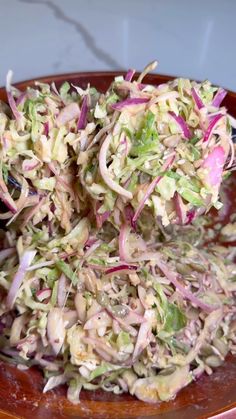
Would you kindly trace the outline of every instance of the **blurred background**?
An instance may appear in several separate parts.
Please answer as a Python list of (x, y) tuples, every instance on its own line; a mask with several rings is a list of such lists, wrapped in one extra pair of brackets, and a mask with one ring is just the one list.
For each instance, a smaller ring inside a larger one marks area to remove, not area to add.
[(209, 79), (215, 83), (236, 91), (236, 57), (235, 53), (236, 33), (236, 0), (78, 0), (0, 0), (1, 23), (0, 28), (1, 43), (0, 54), (0, 85), (5, 84), (6, 73), (9, 68), (14, 71), (14, 82), (46, 75), (70, 72), (126, 69), (130, 67), (140, 70), (151, 60), (156, 59), (160, 62), (157, 72), (170, 75), (183, 76), (199, 79)]

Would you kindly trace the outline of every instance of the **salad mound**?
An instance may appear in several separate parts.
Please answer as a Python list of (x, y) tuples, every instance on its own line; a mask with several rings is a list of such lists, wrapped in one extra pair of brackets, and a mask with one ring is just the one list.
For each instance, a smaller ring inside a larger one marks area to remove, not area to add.
[[(209, 374), (222, 363), (229, 352), (235, 353), (236, 343), (235, 314), (236, 271), (234, 247), (217, 245), (208, 238), (215, 235), (209, 226), (210, 217), (205, 215), (211, 208), (220, 209), (223, 205), (218, 197), (222, 180), (228, 177), (235, 164), (231, 129), (232, 119), (221, 105), (226, 93), (223, 89), (214, 87), (207, 81), (199, 83), (184, 79), (177, 79), (158, 86), (144, 84), (143, 77), (156, 66), (152, 62), (137, 79), (132, 69), (124, 76), (117, 76), (105, 94), (88, 85), (85, 90), (65, 82), (58, 90), (56, 86), (37, 82), (23, 92), (11, 85), (11, 72), (7, 79), (8, 104), (0, 104), (0, 190), (1, 210), (0, 289), (1, 293), (0, 316), (0, 358), (24, 368), (36, 365), (43, 370), (45, 377), (44, 393), (63, 383), (68, 383), (68, 400), (78, 404), (81, 389), (94, 390), (99, 388), (119, 394), (127, 391), (143, 401), (158, 402), (173, 399), (178, 391), (205, 372)], [(221, 231), (227, 233), (227, 224)], [(203, 234), (207, 225), (208, 235)]]
[[(138, 222), (144, 210), (147, 209), (150, 217), (159, 218), (163, 226), (175, 223), (183, 225), (192, 221), (197, 215), (207, 211), (213, 206), (219, 209), (221, 205), (218, 199), (219, 188), (224, 174), (231, 165), (234, 158), (234, 149), (231, 138), (231, 129), (225, 108), (220, 107), (226, 91), (213, 87), (208, 81), (201, 83), (192, 82), (187, 79), (179, 79), (157, 86), (152, 86), (141, 83), (142, 77), (132, 82), (130, 75), (124, 79), (118, 76), (96, 106), (94, 115), (102, 126), (102, 135), (98, 134), (86, 150), (82, 155), (87, 157), (83, 162), (79, 155), (80, 177), (81, 181), (89, 195), (97, 202), (97, 211), (100, 216), (107, 217), (115, 224), (120, 224), (119, 216), (123, 213), (128, 204), (133, 213), (131, 219), (133, 224)], [(103, 130), (107, 124), (106, 134)]]

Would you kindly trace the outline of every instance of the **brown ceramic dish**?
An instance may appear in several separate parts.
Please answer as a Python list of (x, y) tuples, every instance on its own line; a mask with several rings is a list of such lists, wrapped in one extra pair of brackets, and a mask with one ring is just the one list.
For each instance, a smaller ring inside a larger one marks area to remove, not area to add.
[[(75, 406), (69, 403), (65, 397), (66, 392), (64, 386), (46, 394), (42, 394), (43, 378), (39, 370), (33, 369), (26, 371), (21, 371), (12, 366), (0, 362), (0, 418), (6, 419), (15, 418), (36, 418), (59, 419), (66, 418), (117, 419), (141, 419), (154, 418), (171, 419), (218, 418), (231, 419), (236, 418), (236, 357), (230, 356), (223, 365), (216, 370), (212, 376), (203, 376), (196, 382), (183, 389), (173, 401), (152, 405), (140, 401), (128, 395), (118, 396), (100, 391), (96, 392), (82, 392), (80, 405)], [(58, 87), (66, 80), (75, 84), (85, 87), (88, 82), (100, 90), (105, 91), (114, 77), (118, 73), (108, 72), (70, 74), (42, 78), (40, 81), (48, 83), (54, 81)], [(236, 118), (236, 93), (229, 92), (224, 103), (232, 115)], [(236, 171), (232, 179), (232, 187), (229, 194), (231, 211), (236, 202)], [(155, 84), (166, 82), (171, 77), (158, 75), (148, 75), (146, 81)], [(28, 85), (32, 85), (33, 81), (18, 83), (17, 87), (23, 89)], [(6, 94), (4, 89), (0, 89), (0, 100), (6, 100)]]

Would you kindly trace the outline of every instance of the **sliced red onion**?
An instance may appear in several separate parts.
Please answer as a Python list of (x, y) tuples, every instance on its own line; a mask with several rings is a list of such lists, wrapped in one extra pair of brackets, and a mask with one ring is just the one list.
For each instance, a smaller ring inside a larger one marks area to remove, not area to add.
[(124, 149), (124, 155), (127, 156), (128, 154), (128, 147), (127, 138), (125, 134), (123, 132), (120, 138), (120, 144), (125, 146)]
[(4, 347), (0, 349), (0, 352), (10, 357), (15, 358), (19, 357), (19, 351), (12, 349), (8, 348), (4, 348)]
[(44, 289), (37, 291), (36, 294), (37, 299), (41, 302), (49, 298), (50, 298), (51, 294), (51, 289), (49, 288), (44, 288)]
[(132, 79), (135, 73), (135, 70), (133, 69), (129, 69), (125, 76), (125, 81), (127, 81), (131, 82)]
[[(0, 323), (1, 327), (10, 329), (12, 325), (14, 319), (13, 318), (11, 313), (7, 312), (6, 312), (0, 316)], [(1, 293), (0, 294), (2, 300), (2, 298), (4, 294), (4, 292), (3, 294), (1, 289)]]
[(191, 133), (189, 128), (186, 122), (180, 115), (176, 115), (174, 112), (170, 111), (169, 110), (169, 115), (173, 118), (180, 127), (185, 138), (190, 139), (191, 137)]
[(30, 356), (31, 358), (38, 348), (38, 336), (35, 334), (31, 334), (20, 340), (17, 344), (17, 348), (19, 351), (23, 351), (26, 352), (26, 355)]
[(204, 311), (208, 313), (210, 313), (220, 307), (218, 307), (218, 306), (205, 303), (198, 298), (190, 291), (180, 284), (175, 273), (170, 271), (166, 265), (157, 258), (156, 263), (158, 267), (166, 277), (184, 297), (190, 301), (195, 305), (199, 307)]
[(138, 82), (137, 86), (140, 91), (141, 91), (147, 87), (148, 85), (147, 84), (139, 83)]
[(96, 218), (97, 228), (100, 229), (105, 221), (109, 218), (110, 214), (110, 213), (111, 212), (107, 211), (102, 214), (100, 214), (96, 213)]
[(67, 281), (66, 276), (63, 274), (62, 274), (59, 279), (58, 282), (58, 288), (57, 299), (58, 305), (60, 308), (64, 306), (66, 300), (67, 288), (66, 290)]
[(177, 193), (179, 192), (175, 192), (174, 197), (173, 199), (176, 213), (178, 217), (178, 221), (180, 225), (184, 225), (186, 221), (186, 212), (185, 207), (182, 200), (181, 196)]
[(223, 114), (219, 114), (212, 118), (212, 119), (205, 133), (203, 138), (203, 142), (205, 142), (209, 141), (217, 124), (219, 121), (224, 115)]
[(113, 312), (108, 309), (110, 308), (106, 308), (106, 310), (111, 317), (115, 320), (116, 320), (119, 325), (121, 328), (129, 333), (130, 333), (131, 336), (137, 336), (138, 333), (136, 329), (132, 326), (128, 324), (127, 323), (125, 319), (121, 319), (120, 317), (115, 316)]
[(108, 219), (111, 213), (111, 211), (105, 211), (104, 213), (100, 214), (98, 211), (100, 207), (100, 206), (98, 203), (96, 206), (96, 215), (95, 213), (97, 226), (98, 229), (102, 228), (103, 223)]
[(81, 130), (85, 129), (86, 125), (87, 116), (88, 112), (88, 98), (86, 94), (83, 99), (81, 110), (77, 126), (77, 130)]
[(89, 237), (84, 246), (85, 249), (87, 249), (95, 243), (97, 242), (97, 238), (92, 236), (90, 237)]
[(148, 98), (129, 98), (111, 105), (111, 107), (115, 110), (122, 111), (125, 107), (129, 106), (145, 104), (151, 100)]
[(31, 271), (45, 267), (54, 265), (56, 263), (53, 261), (42, 261), (44, 262), (40, 262), (27, 268), (27, 271)]
[(75, 256), (78, 252), (78, 250), (76, 250), (74, 251), (69, 253), (65, 252), (63, 252), (58, 255), (60, 258), (61, 259), (65, 260), (69, 258), (70, 257)]
[[(222, 116), (227, 114), (223, 113), (222, 114), (222, 110), (220, 107), (219, 111), (214, 113), (208, 114), (208, 116), (209, 124), (216, 116), (221, 115), (222, 115)], [(205, 131), (204, 128), (203, 131)]]
[(88, 258), (102, 243), (102, 240), (98, 240), (90, 246), (85, 252), (83, 258), (84, 259)]
[(110, 133), (106, 138), (101, 147), (99, 155), (99, 167), (101, 175), (104, 181), (110, 189), (114, 190), (116, 193), (125, 197), (128, 199), (132, 199), (133, 198), (133, 194), (122, 187), (119, 184), (112, 180), (106, 164), (107, 154), (110, 144), (112, 137)]
[(44, 135), (47, 137), (49, 133), (49, 122), (48, 121), (44, 123)]
[[(155, 188), (161, 179), (162, 179), (163, 175), (158, 175), (157, 177), (153, 179), (153, 180), (147, 189), (147, 190), (144, 196), (138, 206), (133, 217), (132, 222), (135, 224), (140, 215), (140, 214), (144, 207), (145, 203), (153, 192)], [(164, 172), (170, 168), (173, 164), (175, 159), (175, 155), (171, 156), (166, 160), (161, 169), (161, 172)]]
[(8, 102), (14, 116), (17, 121), (19, 121), (20, 120), (22, 116), (21, 112), (19, 112), (16, 105), (15, 100), (11, 91), (7, 91)]
[(19, 96), (16, 101), (16, 107), (20, 105), (24, 105), (25, 101), (27, 97), (27, 92), (22, 92)]
[(6, 223), (6, 227), (8, 227), (18, 216), (23, 209), (29, 207), (33, 206), (37, 204), (39, 199), (39, 196), (35, 196), (37, 195), (27, 197), (24, 193), (25, 192), (21, 192), (20, 198), (17, 200), (16, 204), (18, 208), (17, 212), (12, 216), (12, 214), (10, 211), (3, 214), (0, 214), (0, 219), (11, 219)]
[(48, 361), (42, 358), (37, 359), (35, 356), (35, 360), (37, 364), (38, 365), (39, 365), (43, 367), (47, 367), (45, 368), (49, 371), (59, 371), (60, 367), (59, 365), (53, 362)]
[(92, 269), (95, 269), (99, 271), (102, 271), (107, 268), (103, 265), (100, 265), (92, 263), (88, 263), (85, 265)]
[(221, 104), (223, 100), (227, 94), (227, 93), (223, 88), (219, 88), (213, 99), (212, 104), (212, 106), (217, 107), (219, 107)]
[(97, 349), (93, 349), (96, 351), (97, 355), (99, 355), (100, 358), (107, 362), (111, 362), (112, 360), (112, 359), (111, 355), (107, 353), (107, 352), (102, 349), (98, 347), (95, 348)]
[(134, 212), (134, 210), (132, 206), (131, 205), (127, 205), (124, 209), (125, 219), (128, 225), (129, 225), (134, 229), (132, 230), (136, 230), (137, 226), (135, 222), (133, 222)]
[(73, 102), (75, 103), (70, 103), (70, 104), (65, 106), (60, 112), (56, 119), (56, 123), (57, 127), (60, 127), (64, 125), (74, 119), (78, 118), (80, 114), (80, 109), (77, 103)]
[(1, 144), (4, 151), (7, 151), (8, 147), (8, 140), (4, 135), (4, 133), (0, 139)]
[(219, 186), (221, 182), (222, 178), (222, 176), (225, 160), (225, 153), (223, 147), (219, 146), (216, 146), (213, 150), (205, 159), (202, 165), (203, 168), (207, 169), (206, 182), (211, 186)]
[(187, 220), (186, 221), (186, 225), (190, 224), (195, 218), (196, 216), (196, 210), (192, 209), (188, 211), (186, 215)]
[(25, 159), (22, 164), (22, 167), (23, 171), (30, 171), (35, 169), (40, 166), (40, 161), (36, 159), (32, 159), (34, 158), (30, 159)]
[(200, 378), (203, 373), (205, 372), (204, 365), (204, 364), (202, 365), (198, 365), (198, 367), (193, 370), (192, 371), (193, 376), (195, 380)]
[(104, 272), (106, 276), (107, 275), (110, 275), (116, 273), (129, 273), (137, 270), (137, 266), (132, 265), (128, 265), (125, 264), (116, 266), (113, 267), (108, 269)]
[[(0, 321), (0, 336), (4, 334), (4, 330), (6, 327), (4, 323)], [(2, 352), (1, 348), (0, 351), (1, 352)]]
[(127, 325), (132, 325), (141, 324), (145, 322), (146, 321), (143, 315), (141, 315), (130, 309), (128, 308), (130, 307), (125, 306), (129, 311), (127, 315), (123, 319)]
[(4, 249), (0, 251), (0, 263), (2, 263), (4, 261), (9, 257), (11, 257), (14, 253), (15, 255), (16, 249), (13, 247), (5, 249)]
[(121, 329), (118, 322), (116, 321), (118, 320), (113, 319), (113, 321), (112, 326), (113, 324), (113, 330), (116, 335), (118, 335), (120, 333)]
[(192, 88), (192, 96), (196, 105), (199, 110), (203, 108), (204, 106), (204, 105), (199, 95), (196, 91), (195, 88)]
[(51, 162), (47, 164), (52, 173), (56, 176), (57, 182), (58, 182), (64, 187), (66, 191), (70, 193), (71, 197), (72, 195), (73, 199), (75, 199), (75, 195), (72, 186), (66, 182), (58, 172), (53, 162)]
[(26, 273), (28, 267), (29, 267), (33, 260), (37, 252), (34, 250), (28, 250), (21, 256), (19, 267), (14, 277), (7, 296), (6, 302), (6, 306), (11, 310), (17, 297), (18, 292)]
[(97, 238), (94, 236), (90, 236), (92, 237), (89, 237), (85, 244), (85, 248), (92, 246), (93, 244), (97, 242)]

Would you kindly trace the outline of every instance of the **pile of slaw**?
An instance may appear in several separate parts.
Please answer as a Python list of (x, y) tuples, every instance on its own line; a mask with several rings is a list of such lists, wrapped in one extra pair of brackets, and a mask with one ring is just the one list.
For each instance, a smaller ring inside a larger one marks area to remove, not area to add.
[(222, 181), (228, 177), (235, 164), (231, 127), (236, 123), (221, 104), (226, 94), (223, 89), (214, 87), (207, 81), (199, 83), (185, 79), (177, 79), (158, 86), (143, 84), (143, 77), (156, 66), (152, 62), (135, 81), (135, 70), (129, 70), (125, 77), (117, 76), (105, 94), (88, 85), (86, 90), (65, 82), (58, 90), (56, 86), (37, 82), (23, 92), (11, 85), (11, 71), (7, 78), (8, 104), (0, 103), (0, 199), (2, 203), (0, 218), (2, 222), (0, 260), (1, 267), (0, 280), (1, 301), (0, 310), (0, 358), (24, 368), (38, 364), (45, 374), (45, 392), (67, 382), (69, 401), (78, 403), (81, 389), (94, 390), (99, 388), (119, 394), (127, 392), (144, 401), (155, 402), (173, 399), (178, 391), (205, 372), (209, 374), (223, 362), (228, 353), (236, 351), (236, 270), (234, 248), (204, 243), (205, 214), (213, 207), (218, 210), (222, 208), (219, 192)]

